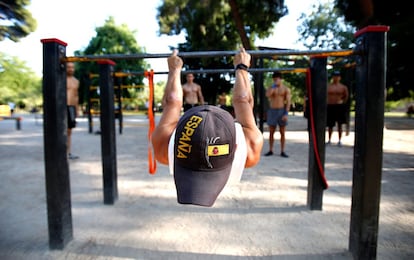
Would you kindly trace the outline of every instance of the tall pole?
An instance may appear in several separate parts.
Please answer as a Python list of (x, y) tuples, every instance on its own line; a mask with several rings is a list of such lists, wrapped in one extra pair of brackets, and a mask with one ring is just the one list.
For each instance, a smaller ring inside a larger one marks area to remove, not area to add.
[(369, 26), (356, 33), (356, 49), (361, 55), (357, 57), (356, 80), (356, 104), (355, 127), (354, 163), (353, 172), (352, 199), (349, 244), (349, 249), (352, 253), (355, 259), (376, 259), (377, 250), (378, 228), (381, 186), (383, 146), (384, 111), (385, 93), (386, 71), (386, 32), (390, 29), (386, 26)]
[(104, 200), (104, 204), (113, 204), (118, 199), (117, 178), (117, 167), (116, 144), (116, 137), (114, 114), (114, 96), (113, 67), (115, 63), (109, 60), (98, 61), (100, 68), (99, 84), (100, 88), (100, 103), (101, 137), (101, 151), (102, 155), (103, 177)]
[(311, 101), (309, 109), (310, 111), (309, 115), (311, 124), (309, 130), (309, 149), (308, 172), (308, 188), (307, 205), (312, 210), (322, 210), (323, 198), (324, 184), (322, 176), (324, 174), (325, 152), (325, 140), (327, 96), (327, 57), (315, 57), (311, 59), (310, 69), (311, 73), (311, 86), (308, 95)]
[(43, 43), (43, 80), (42, 84), (43, 92), (43, 106), (44, 150), (45, 166), (47, 207), (49, 238), (49, 245), (50, 249), (63, 249), (68, 242), (73, 239), (73, 233), (71, 207), (70, 178), (69, 173), (69, 168), (67, 156), (67, 103), (66, 80), (66, 64), (61, 62), (65, 56), (67, 44), (57, 39), (44, 39), (40, 41)]

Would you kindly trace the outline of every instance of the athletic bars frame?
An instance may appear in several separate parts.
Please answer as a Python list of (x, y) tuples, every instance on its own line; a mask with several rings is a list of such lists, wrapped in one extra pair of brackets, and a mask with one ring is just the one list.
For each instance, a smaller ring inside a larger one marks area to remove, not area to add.
[[(387, 46), (386, 35), (389, 30), (389, 26), (367, 26), (355, 34), (357, 46), (355, 51), (253, 51), (249, 51), (253, 57), (260, 56), (296, 55), (335, 56), (355, 54), (359, 55), (356, 69), (357, 91), (355, 129), (354, 164), (353, 172), (351, 218), (349, 241), (349, 250), (355, 259), (375, 259), (377, 251), (378, 227), (382, 166), (382, 147), (383, 135), (386, 68), (386, 52)], [(66, 85), (65, 77), (66, 75), (64, 63), (70, 61), (87, 61), (109, 59), (166, 58), (171, 54), (113, 55), (65, 57), (67, 43), (56, 39), (42, 39), (43, 47), (43, 99), (50, 105), (45, 106), (44, 116), (45, 152), (48, 221), (49, 229), (49, 246), (53, 249), (63, 249), (68, 242), (73, 239), (69, 178), (66, 154), (66, 139), (65, 135), (66, 123), (66, 101), (64, 95), (54, 100), (56, 94), (65, 89)], [(235, 55), (236, 51), (203, 52), (181, 53), (180, 57), (209, 57)], [(52, 159), (59, 159), (64, 168), (52, 169), (48, 166), (56, 165)], [(61, 120), (57, 120), (55, 115), (59, 115)], [(60, 142), (54, 146), (52, 141)], [(52, 158), (50, 154), (57, 155)], [(52, 93), (47, 92), (52, 89)]]
[[(309, 56), (320, 56), (324, 57), (335, 56), (349, 56), (355, 54), (354, 50), (329, 50), (325, 51), (309, 50), (249, 50), (248, 53), (253, 57), (288, 56), (286, 55)], [(85, 62), (101, 60), (107, 59), (114, 60), (123, 59), (121, 60), (141, 59), (164, 58), (168, 58), (172, 53), (162, 53), (158, 54), (144, 53), (138, 53), (136, 54), (118, 54), (96, 55), (91, 55), (73, 56), (64, 58), (63, 62)], [(201, 58), (214, 57), (233, 56), (239, 52), (237, 51), (197, 51), (195, 52), (180, 52), (176, 55), (183, 58)]]

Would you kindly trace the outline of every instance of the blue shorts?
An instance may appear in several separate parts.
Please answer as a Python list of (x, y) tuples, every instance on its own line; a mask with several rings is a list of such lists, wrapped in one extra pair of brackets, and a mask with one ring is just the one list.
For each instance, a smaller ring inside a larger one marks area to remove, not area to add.
[(286, 112), (284, 108), (278, 109), (274, 109), (270, 108), (267, 112), (267, 123), (269, 126), (273, 126), (276, 127), (277, 125), (280, 126), (284, 126), (288, 125), (288, 123), (287, 121), (283, 121), (282, 119)]

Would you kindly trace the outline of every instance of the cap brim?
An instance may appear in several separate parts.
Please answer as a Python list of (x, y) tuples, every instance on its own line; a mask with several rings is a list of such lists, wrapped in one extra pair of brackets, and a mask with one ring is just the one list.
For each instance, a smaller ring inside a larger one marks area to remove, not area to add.
[(219, 170), (209, 171), (193, 171), (189, 169), (181, 167), (175, 163), (174, 170), (174, 177), (177, 193), (177, 201), (181, 204), (191, 204), (210, 207), (214, 204), (221, 191), (222, 191), (228, 180), (232, 165), (231, 164)]

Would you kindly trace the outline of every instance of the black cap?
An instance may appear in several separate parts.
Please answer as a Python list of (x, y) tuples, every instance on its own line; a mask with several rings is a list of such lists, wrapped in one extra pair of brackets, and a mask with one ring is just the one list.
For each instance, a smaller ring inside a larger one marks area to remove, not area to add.
[(178, 204), (191, 204), (211, 207), (226, 184), (230, 174), (236, 146), (236, 133), (234, 119), (232, 115), (223, 109), (216, 106), (208, 105), (205, 105), (192, 108), (184, 113), (177, 125), (174, 146), (174, 178), (176, 187)]
[(332, 76), (341, 76), (341, 75), (340, 71), (336, 70), (334, 72), (333, 70)]
[(278, 78), (276, 77), (282, 78), (282, 73), (280, 72), (273, 72), (272, 78)]

